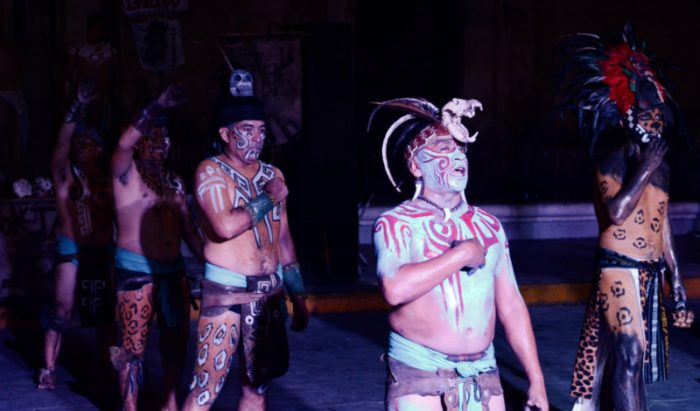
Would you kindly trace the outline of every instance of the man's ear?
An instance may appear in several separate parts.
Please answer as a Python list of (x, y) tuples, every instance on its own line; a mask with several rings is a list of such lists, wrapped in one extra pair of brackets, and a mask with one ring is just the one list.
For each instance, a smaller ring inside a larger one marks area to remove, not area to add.
[(420, 178), (422, 175), (421, 171), (418, 165), (417, 161), (415, 157), (413, 157), (409, 162), (408, 166), (411, 173), (415, 178)]
[(229, 135), (229, 131), (226, 127), (222, 127), (218, 129), (220, 136), (223, 141), (228, 144), (230, 139)]

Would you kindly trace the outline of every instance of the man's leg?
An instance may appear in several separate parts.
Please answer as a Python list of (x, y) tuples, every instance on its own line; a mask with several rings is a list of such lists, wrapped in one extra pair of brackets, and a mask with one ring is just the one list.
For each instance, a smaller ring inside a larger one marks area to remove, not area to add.
[[(162, 410), (177, 410), (177, 392), (184, 368), (184, 362), (187, 346), (189, 330), (189, 292), (184, 278), (180, 281), (172, 283), (172, 300), (176, 314), (177, 323), (175, 327), (167, 327), (163, 318), (159, 318), (160, 332), (160, 348), (163, 371), (163, 395)], [(157, 291), (162, 292), (163, 288)]]
[(153, 283), (148, 283), (136, 290), (121, 290), (117, 292), (117, 304), (122, 341), (120, 347), (114, 347), (112, 351), (112, 362), (119, 373), (119, 384), (123, 402), (123, 411), (137, 410), (137, 405), (139, 386), (142, 382), (143, 370), (143, 359), (148, 337), (150, 324), (153, 314)]
[(433, 411), (443, 411), (443, 408), (441, 398), (438, 396), (407, 395), (393, 399), (387, 406), (387, 411)]
[(601, 291), (607, 295), (607, 305), (601, 307), (605, 323), (612, 335), (610, 336), (612, 361), (612, 391), (614, 406), (617, 411), (637, 410), (646, 410), (645, 391), (643, 383), (642, 372), (645, 344), (643, 321), (639, 300), (638, 281), (628, 269), (604, 269), (601, 275), (600, 285)]
[(60, 351), (62, 340), (62, 334), (69, 323), (71, 318), (74, 301), (77, 277), (77, 266), (70, 262), (64, 262), (56, 265), (55, 284), (55, 305), (49, 319), (48, 328), (45, 335), (44, 346), (44, 359), (45, 367), (40, 374), (38, 388), (43, 389), (50, 389), (54, 388), (55, 378), (55, 365)]
[(183, 406), (183, 411), (198, 410), (207, 410), (211, 407), (221, 390), (228, 374), (235, 353), (240, 339), (240, 314), (227, 310), (217, 315), (207, 316), (200, 314), (196, 339), (195, 364), (191, 382), (189, 387), (190, 391)]

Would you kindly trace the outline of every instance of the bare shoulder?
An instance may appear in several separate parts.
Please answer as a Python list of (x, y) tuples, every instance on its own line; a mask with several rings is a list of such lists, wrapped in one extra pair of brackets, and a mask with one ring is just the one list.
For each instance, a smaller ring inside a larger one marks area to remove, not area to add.
[(480, 228), (484, 231), (483, 229), (493, 232), (498, 236), (500, 242), (507, 243), (506, 234), (503, 226), (499, 219), (493, 214), (480, 207), (475, 206), (471, 206), (473, 213), (473, 218), (476, 223), (481, 226)]
[(381, 221), (394, 223), (400, 222), (410, 224), (417, 218), (424, 217), (428, 217), (432, 215), (432, 212), (419, 208), (411, 201), (405, 201), (391, 209), (384, 211), (377, 219), (375, 225)]

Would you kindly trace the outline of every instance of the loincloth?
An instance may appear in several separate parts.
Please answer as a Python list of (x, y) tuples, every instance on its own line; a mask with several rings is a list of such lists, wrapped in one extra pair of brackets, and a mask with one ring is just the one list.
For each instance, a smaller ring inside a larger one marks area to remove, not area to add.
[(76, 299), (79, 309), (81, 326), (96, 326), (107, 325), (114, 322), (114, 294), (110, 276), (112, 259), (112, 250), (110, 246), (82, 246), (63, 234), (59, 236), (57, 251), (59, 255), (58, 263), (70, 262), (77, 267), (76, 292)]
[(240, 324), (243, 346), (241, 352), (246, 376), (255, 387), (268, 383), (271, 379), (285, 374), (289, 364), (288, 342), (285, 328), (284, 303), (284, 290), (281, 275), (277, 273), (254, 276), (245, 276), (207, 262), (202, 283), (202, 316), (209, 317), (216, 316), (228, 310), (239, 313), (241, 320)]
[(118, 247), (115, 256), (115, 265), (116, 287), (117, 291), (132, 291), (140, 289), (145, 285), (153, 283), (156, 289), (155, 308), (161, 325), (168, 328), (173, 328), (187, 319), (183, 318), (184, 314), (177, 308), (182, 305), (176, 299), (183, 299), (183, 292), (184, 264), (181, 256), (175, 261), (171, 263), (165, 263), (153, 260), (133, 252)]
[(572, 397), (592, 399), (595, 388), (599, 346), (602, 336), (600, 327), (603, 320), (602, 308), (606, 303), (599, 286), (602, 270), (606, 268), (625, 269), (629, 270), (633, 277), (638, 279), (639, 300), (644, 326), (645, 348), (643, 366), (644, 383), (649, 383), (666, 380), (668, 371), (668, 325), (663, 300), (663, 287), (664, 273), (667, 268), (666, 261), (662, 258), (656, 261), (640, 261), (602, 248), (597, 251), (597, 269), (594, 276), (578, 347), (570, 391)]
[(503, 391), (501, 386), (492, 343), (485, 352), (463, 356), (450, 356), (413, 342), (392, 331), (389, 337), (389, 349), (385, 357), (387, 365), (386, 395), (385, 400), (387, 405), (393, 400), (406, 395), (440, 396), (446, 410), (451, 411), (461, 410), (465, 411), (488, 410), (488, 403), (491, 396), (502, 395)]

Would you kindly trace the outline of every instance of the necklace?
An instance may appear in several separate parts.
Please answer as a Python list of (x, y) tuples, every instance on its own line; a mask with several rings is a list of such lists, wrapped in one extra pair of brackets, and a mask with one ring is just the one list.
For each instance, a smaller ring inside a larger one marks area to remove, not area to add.
[(451, 213), (458, 209), (464, 204), (464, 200), (460, 199), (459, 203), (455, 206), (451, 208), (444, 207), (440, 207), (439, 205), (432, 201), (421, 195), (416, 198), (425, 202), (439, 210), (443, 211), (445, 217), (444, 218), (443, 222), (446, 222), (451, 217)]

